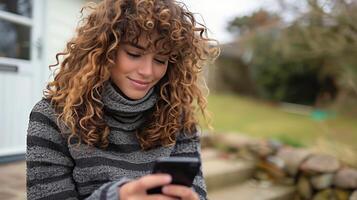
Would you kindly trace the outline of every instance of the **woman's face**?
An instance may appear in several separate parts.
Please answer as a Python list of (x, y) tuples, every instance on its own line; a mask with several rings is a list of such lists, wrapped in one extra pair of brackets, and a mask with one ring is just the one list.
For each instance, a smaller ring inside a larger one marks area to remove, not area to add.
[(140, 37), (137, 44), (127, 43), (125, 42), (121, 43), (117, 53), (117, 56), (115, 65), (111, 70), (111, 78), (117, 86), (125, 95), (131, 99), (137, 100), (143, 98), (148, 92), (165, 74), (167, 70), (168, 64), (168, 56), (161, 55), (157, 54), (154, 49), (147, 49), (147, 40), (143, 39), (145, 37)]

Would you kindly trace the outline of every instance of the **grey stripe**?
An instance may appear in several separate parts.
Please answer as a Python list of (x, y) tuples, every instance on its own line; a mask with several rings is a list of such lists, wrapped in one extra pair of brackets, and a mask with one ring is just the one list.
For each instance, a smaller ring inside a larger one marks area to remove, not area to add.
[(73, 151), (72, 155), (76, 157), (76, 159), (86, 158), (91, 157), (102, 157), (117, 160), (121, 160), (137, 164), (154, 161), (157, 157), (168, 157), (172, 151), (173, 147), (158, 147), (160, 148), (156, 148), (149, 151), (138, 151), (130, 153), (124, 153), (109, 151), (105, 151), (97, 149), (97, 150), (91, 152), (87, 151), (80, 151), (82, 150), (77, 151)]
[(75, 168), (73, 172), (73, 177), (76, 182), (83, 183), (90, 181), (100, 180), (104, 180), (106, 179), (111, 180), (115, 180), (121, 177), (136, 178), (149, 173), (151, 169), (148, 169), (148, 171), (135, 171), (117, 168), (118, 167), (104, 166), (97, 166), (95, 167), (89, 167), (81, 169), (77, 169)]
[(47, 184), (38, 184), (28, 188), (28, 199), (30, 200), (35, 199), (39, 199), (46, 196), (57, 193), (61, 191), (71, 190), (75, 190), (75, 188), (73, 184), (72, 185), (72, 180), (69, 178), (62, 180)]
[(50, 126), (47, 126), (39, 122), (35, 122), (35, 121), (29, 123), (28, 131), (28, 135), (32, 136), (36, 136), (49, 140), (58, 144), (60, 144), (65, 145), (64, 140), (60, 134), (54, 129)]
[(126, 131), (128, 132), (120, 131), (114, 131), (112, 130), (109, 135), (108, 138), (109, 141), (115, 144), (135, 144), (139, 145), (139, 142), (137, 140), (135, 131)]
[(47, 178), (52, 176), (56, 176), (70, 172), (71, 171), (67, 168), (62, 167), (58, 166), (45, 167), (39, 166), (41, 167), (27, 168), (27, 178), (28, 180), (39, 179)]
[(32, 161), (49, 162), (55, 164), (59, 164), (71, 166), (73, 165), (71, 158), (65, 157), (62, 153), (49, 149), (41, 147), (35, 146), (33, 147), (28, 147), (27, 150), (26, 160), (28, 161)]

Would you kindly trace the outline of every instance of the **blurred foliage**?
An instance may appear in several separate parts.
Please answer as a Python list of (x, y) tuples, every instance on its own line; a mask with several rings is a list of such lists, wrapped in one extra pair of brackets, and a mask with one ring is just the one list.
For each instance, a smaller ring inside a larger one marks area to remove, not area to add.
[[(237, 17), (229, 23), (228, 30), (237, 35), (237, 41), (242, 62), (250, 68), (247, 75), (253, 77), (256, 84), (254, 90), (260, 96), (275, 100), (306, 104), (319, 104), (319, 102), (336, 100), (338, 95), (357, 94), (356, 84), (357, 78), (357, 2), (348, 0), (306, 0), (306, 7), (291, 22), (284, 22), (282, 16), (263, 10), (257, 11), (249, 16)], [(222, 74), (233, 74), (228, 70), (223, 70)], [(282, 5), (290, 5), (281, 0)]]

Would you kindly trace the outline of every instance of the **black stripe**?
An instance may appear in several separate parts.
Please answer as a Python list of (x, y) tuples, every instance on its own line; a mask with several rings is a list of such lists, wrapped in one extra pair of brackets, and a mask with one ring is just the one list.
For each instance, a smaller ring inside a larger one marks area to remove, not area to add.
[(109, 189), (114, 183), (110, 184), (109, 184), (105, 186), (101, 192), (100, 196), (100, 200), (106, 200), (106, 198), (107, 200), (106, 195)]
[(64, 165), (62, 164), (52, 163), (54, 162), (40, 161), (27, 161), (26, 164), (27, 168), (31, 168), (38, 167), (47, 167), (60, 166), (68, 168), (73, 166)]
[[(123, 118), (119, 116), (113, 115), (109, 115), (118, 122), (122, 124), (131, 124), (135, 123), (139, 121), (143, 118), (143, 116), (137, 117), (132, 119), (124, 118)], [(123, 121), (123, 119), (124, 119), (127, 121)]]
[(89, 197), (91, 194), (86, 194), (84, 195), (80, 195), (79, 198), (81, 200), (83, 200)]
[(52, 194), (48, 196), (38, 199), (40, 200), (44, 200), (65, 199), (73, 197), (77, 198), (78, 196), (77, 192), (76, 192), (73, 190), (66, 190), (68, 191), (63, 191), (58, 193)]
[(50, 126), (59, 132), (60, 132), (60, 130), (56, 123), (54, 122), (46, 116), (43, 114), (39, 112), (31, 112), (30, 115), (30, 121), (35, 122), (39, 122), (46, 125)]
[(61, 175), (47, 178), (41, 179), (28, 180), (27, 185), (27, 187), (31, 187), (37, 184), (50, 184), (50, 183), (66, 179), (66, 178), (70, 178), (72, 175), (71, 171), (70, 173), (68, 173)]
[(205, 198), (203, 199), (207, 199), (207, 194), (205, 190), (200, 187), (196, 185), (193, 185), (194, 190), (201, 196)]
[(147, 171), (147, 170), (152, 168), (155, 162), (151, 162), (143, 163), (138, 164), (120, 160), (115, 160), (107, 158), (101, 157), (91, 157), (87, 158), (75, 159), (76, 165), (76, 167), (81, 168), (93, 167), (100, 166), (111, 166), (123, 169), (135, 171)]
[(113, 131), (128, 132), (132, 132), (136, 130), (134, 126), (134, 129), (130, 129), (127, 127), (119, 127), (109, 126), (110, 130)]
[(28, 135), (27, 138), (27, 146), (30, 147), (37, 146), (46, 148), (59, 152), (68, 157), (72, 157), (71, 156), (67, 147), (63, 146), (59, 144), (43, 138), (35, 136)]
[[(121, 112), (119, 116), (122, 117), (126, 118), (124, 119), (134, 120), (138, 115), (142, 113), (143, 112), (137, 112), (129, 113)], [(108, 107), (109, 106), (104, 106), (104, 108), (103, 109), (105, 113), (109, 116), (116, 116), (118, 115), (118, 111), (115, 110)]]
[(123, 128), (119, 127), (117, 127), (109, 126), (110, 130), (113, 131), (117, 131), (124, 132), (133, 131), (131, 130), (127, 130)]
[(141, 149), (141, 148), (139, 144), (119, 144), (109, 143), (107, 149), (108, 151), (112, 151), (120, 153), (130, 153), (134, 152), (142, 150)]
[(193, 143), (199, 142), (199, 138), (198, 137), (195, 137), (191, 138), (187, 138), (179, 140), (177, 140), (176, 144), (186, 144), (194, 142)]
[(171, 157), (175, 156), (180, 157), (199, 157), (199, 155), (197, 151), (193, 152), (189, 152), (177, 153), (173, 153), (169, 156)]
[(90, 194), (80, 195), (79, 198), (81, 200), (83, 200), (90, 196), (92, 194), (88, 193)]

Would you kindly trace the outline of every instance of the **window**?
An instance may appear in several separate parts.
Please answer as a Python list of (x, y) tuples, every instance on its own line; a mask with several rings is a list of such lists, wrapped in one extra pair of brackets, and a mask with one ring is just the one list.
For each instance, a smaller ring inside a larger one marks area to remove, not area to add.
[(0, 10), (7, 11), (5, 12), (10, 12), (16, 14), (31, 18), (32, 16), (32, 7), (33, 3), (32, 0), (0, 0)]
[(19, 59), (30, 60), (30, 43), (32, 24), (32, 14), (33, 0), (0, 0), (0, 57), (16, 58)]

